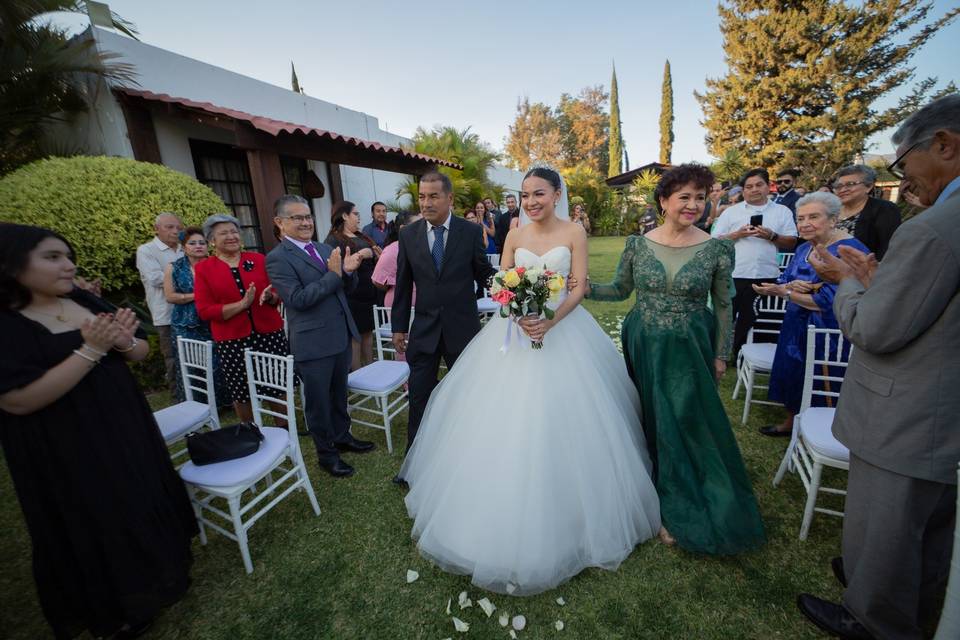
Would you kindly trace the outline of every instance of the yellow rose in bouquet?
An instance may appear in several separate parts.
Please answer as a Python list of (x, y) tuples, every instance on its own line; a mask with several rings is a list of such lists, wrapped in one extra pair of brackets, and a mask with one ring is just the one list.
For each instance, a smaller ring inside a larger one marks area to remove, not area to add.
[(521, 276), (513, 268), (505, 273), (502, 279), (505, 286), (511, 288), (515, 287), (519, 284), (521, 280)]

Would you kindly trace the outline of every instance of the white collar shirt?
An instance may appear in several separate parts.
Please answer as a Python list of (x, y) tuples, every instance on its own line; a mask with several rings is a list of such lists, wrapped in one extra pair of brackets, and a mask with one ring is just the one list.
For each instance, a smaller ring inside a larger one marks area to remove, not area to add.
[(151, 313), (152, 323), (156, 326), (170, 326), (172, 305), (166, 301), (163, 289), (164, 270), (167, 266), (184, 255), (180, 244), (175, 248), (170, 247), (155, 237), (152, 240), (139, 246), (136, 252), (136, 264), (144, 287), (147, 305)]
[[(428, 247), (432, 254), (435, 238), (434, 225), (426, 221)], [(445, 231), (443, 235), (443, 242), (445, 247), (449, 237), (450, 225), (451, 219), (453, 214), (451, 212), (447, 217), (443, 224), (439, 225), (445, 228)]]
[[(711, 232), (714, 237), (725, 235), (737, 230), (750, 223), (751, 216), (763, 215), (763, 226), (782, 236), (797, 237), (797, 231), (792, 212), (786, 206), (769, 201), (762, 205), (751, 205), (744, 201), (727, 208), (717, 220)], [(773, 242), (760, 238), (751, 237), (735, 240), (735, 263), (733, 274), (734, 279), (774, 279), (779, 277), (778, 249)]]

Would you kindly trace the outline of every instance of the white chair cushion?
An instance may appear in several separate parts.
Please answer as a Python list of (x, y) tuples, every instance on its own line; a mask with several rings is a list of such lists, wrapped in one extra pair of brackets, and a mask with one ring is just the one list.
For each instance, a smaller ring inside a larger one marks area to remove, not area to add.
[(498, 311), (501, 305), (488, 297), (484, 297), (477, 300), (478, 313), (490, 313)]
[(774, 343), (747, 343), (742, 346), (741, 351), (745, 363), (749, 364), (755, 369), (761, 369), (768, 370), (772, 369), (774, 359), (777, 345)]
[(821, 455), (838, 460), (849, 461), (849, 450), (832, 435), (832, 424), (836, 410), (833, 408), (815, 407), (805, 410), (799, 417), (801, 430), (800, 435), (810, 449)]
[(180, 470), (181, 479), (192, 484), (214, 487), (224, 487), (249, 484), (272, 467), (283, 454), (289, 444), (289, 433), (286, 428), (270, 427), (260, 427), (264, 438), (257, 452), (248, 456), (224, 462), (205, 465), (195, 465), (192, 461), (185, 464)]
[(351, 391), (384, 392), (392, 389), (403, 383), (409, 376), (409, 365), (405, 362), (386, 360), (379, 360), (348, 374), (348, 387)]
[(210, 413), (208, 404), (193, 401), (186, 401), (162, 409), (153, 413), (165, 442), (172, 442), (207, 421), (210, 417)]
[(392, 338), (392, 328), (390, 323), (387, 322), (380, 325), (379, 331), (379, 335), (384, 338)]

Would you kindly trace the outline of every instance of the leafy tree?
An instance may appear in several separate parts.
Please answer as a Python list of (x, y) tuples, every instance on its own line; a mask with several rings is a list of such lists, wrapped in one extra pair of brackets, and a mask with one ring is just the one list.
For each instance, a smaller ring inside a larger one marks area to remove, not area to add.
[[(473, 206), (487, 196), (499, 202), (505, 187), (489, 180), (486, 173), (500, 157), (486, 143), (482, 142), (477, 134), (471, 132), (469, 127), (459, 130), (453, 127), (438, 126), (429, 131), (418, 127), (413, 137), (414, 146), (413, 151), (457, 163), (464, 167), (461, 171), (440, 166), (439, 170), (448, 176), (453, 184), (456, 208), (462, 210)], [(396, 191), (398, 200), (409, 196), (415, 204), (418, 199), (418, 181), (411, 177)]]
[(708, 79), (706, 93), (696, 95), (704, 111), (709, 150), (718, 158), (733, 148), (766, 167), (794, 166), (809, 176), (824, 176), (866, 150), (868, 137), (894, 125), (923, 103), (937, 82), (933, 77), (922, 81), (904, 98), (888, 109), (880, 110), (876, 102), (915, 77), (909, 61), (937, 31), (955, 18), (960, 8), (953, 8), (936, 20), (927, 20), (933, 3), (923, 0), (875, 0), (854, 3), (843, 0), (806, 0), (802, 2), (778, 0), (722, 0), (719, 11), (728, 71), (722, 78)]
[[(103, 79), (133, 83), (134, 69), (130, 64), (114, 62), (116, 55), (98, 50), (95, 42), (89, 38), (71, 38), (65, 29), (52, 25), (49, 15), (54, 12), (86, 13), (86, 2), (79, 0), (5, 0), (0, 5), (0, 175), (45, 155), (45, 140), (50, 126), (58, 122), (66, 121), (91, 107), (93, 91)], [(113, 14), (113, 26), (131, 37), (136, 33), (132, 24)]]
[(606, 103), (609, 97), (602, 85), (583, 88), (576, 97), (565, 93), (561, 95), (560, 102), (556, 109), (556, 114), (562, 137), (563, 149), (561, 167), (571, 167), (585, 163), (599, 172), (604, 171), (608, 164), (608, 136), (609, 120), (606, 110)]
[(539, 102), (531, 103), (526, 97), (518, 101), (517, 112), (514, 122), (509, 128), (505, 151), (511, 165), (517, 169), (525, 169), (538, 160), (559, 166), (563, 155), (563, 136), (558, 119), (548, 105)]
[(660, 119), (660, 145), (659, 162), (663, 164), (671, 164), (673, 142), (675, 138), (673, 130), (674, 117), (673, 112), (673, 100), (672, 79), (669, 59), (665, 63), (662, 87), (662, 99)]
[(618, 97), (618, 89), (615, 66), (612, 73), (610, 96), (609, 129), (608, 177), (616, 176), (623, 172), (623, 167), (622, 162), (624, 153)]
[(710, 165), (710, 169), (718, 179), (733, 182), (737, 182), (744, 173), (749, 169), (748, 164), (743, 154), (735, 148), (731, 148), (726, 151), (720, 159)]
[(653, 205), (653, 195), (661, 177), (659, 173), (651, 169), (643, 170), (632, 182), (633, 195), (642, 198), (644, 204)]

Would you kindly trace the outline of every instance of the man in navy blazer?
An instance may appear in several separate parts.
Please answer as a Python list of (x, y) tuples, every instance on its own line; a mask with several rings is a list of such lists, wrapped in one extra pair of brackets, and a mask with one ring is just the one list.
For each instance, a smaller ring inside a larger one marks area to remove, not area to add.
[(275, 222), (281, 230), (283, 239), (267, 256), (266, 267), (272, 285), (284, 303), (290, 346), (305, 393), (305, 418), (316, 447), (320, 466), (334, 477), (345, 477), (354, 474), (354, 468), (340, 458), (340, 452), (364, 453), (374, 449), (373, 443), (355, 439), (350, 432), (350, 419), (347, 409), (347, 380), (351, 363), (351, 340), (360, 340), (345, 295), (357, 286), (356, 270), (360, 263), (360, 255), (340, 255), (340, 249), (312, 241), (314, 222), (307, 200), (295, 195), (283, 195), (275, 204)]

